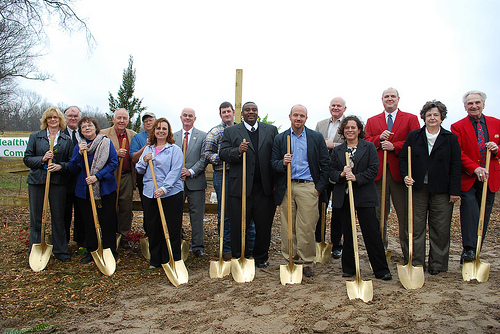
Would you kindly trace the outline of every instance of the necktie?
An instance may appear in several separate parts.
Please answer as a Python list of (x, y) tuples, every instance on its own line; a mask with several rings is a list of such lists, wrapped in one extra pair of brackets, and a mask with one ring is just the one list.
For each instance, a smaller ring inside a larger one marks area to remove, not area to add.
[(78, 142), (76, 138), (76, 130), (73, 130), (72, 133), (72, 139), (73, 145), (76, 145)]
[(188, 138), (189, 132), (186, 131), (184, 136), (182, 148), (184, 154), (186, 153), (188, 145)]
[(255, 127), (252, 127), (251, 130), (251, 132), (254, 132), (255, 131)]
[(477, 128), (477, 137), (479, 149), (479, 151), (481, 158), (480, 166), (485, 168), (486, 156), (485, 138), (483, 129), (479, 119), (476, 120)]
[(393, 123), (392, 114), (389, 114), (387, 120), (387, 126), (389, 131), (392, 131)]

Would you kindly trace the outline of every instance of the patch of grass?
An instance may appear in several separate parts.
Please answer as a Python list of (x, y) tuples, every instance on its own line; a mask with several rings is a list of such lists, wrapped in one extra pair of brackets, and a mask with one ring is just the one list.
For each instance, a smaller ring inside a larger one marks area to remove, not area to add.
[(0, 189), (5, 190), (16, 191), (29, 188), (26, 182), (26, 176), (21, 175), (13, 173), (0, 173)]
[(38, 325), (28, 329), (20, 330), (5, 331), (4, 334), (17, 334), (30, 332), (34, 332), (38, 331), (43, 330), (52, 326), (57, 327), (61, 327), (57, 325), (47, 324), (40, 324)]

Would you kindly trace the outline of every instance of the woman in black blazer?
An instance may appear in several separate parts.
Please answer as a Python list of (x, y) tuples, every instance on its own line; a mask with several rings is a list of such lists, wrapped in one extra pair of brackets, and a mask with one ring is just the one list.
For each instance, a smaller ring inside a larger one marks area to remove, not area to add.
[[(59, 109), (50, 106), (43, 114), (41, 120), (41, 130), (31, 134), (29, 138), (23, 161), (30, 170), (27, 180), (29, 196), (30, 216), (29, 252), (34, 243), (39, 244), (41, 240), (41, 226), (47, 169), (51, 172), (49, 199), (51, 214), (53, 253), (56, 258), (64, 262), (70, 260), (64, 220), (64, 215), (66, 192), (69, 174), (68, 163), (71, 157), (72, 143), (71, 138), (63, 132), (66, 126), (65, 118)], [(55, 136), (54, 150), (50, 150), (50, 136)], [(48, 159), (52, 159), (52, 163), (48, 165)]]
[[(334, 148), (330, 158), (330, 182), (334, 183), (332, 204), (334, 212), (341, 220), (344, 237), (344, 246), (342, 256), (343, 277), (352, 277), (355, 273), (355, 265), (349, 199), (347, 192), (347, 181), (352, 181), (355, 206), (364, 241), (372, 268), (377, 279), (388, 280), (392, 279), (387, 263), (375, 208), (378, 204), (376, 188), (374, 180), (378, 173), (379, 164), (376, 149), (373, 143), (363, 140), (365, 134), (362, 122), (355, 116), (346, 116), (339, 127), (339, 133), (345, 138), (346, 142)], [(350, 159), (349, 164), (346, 165), (345, 151), (349, 153)]]
[[(420, 116), (426, 122), (422, 128), (410, 132), (401, 151), (399, 165), (402, 178), (407, 186), (413, 185), (413, 220), (414, 224), (413, 257), (414, 264), (425, 266), (426, 230), (427, 220), (429, 227), (429, 240), (430, 246), (428, 262), (428, 270), (430, 274), (435, 275), (448, 270), (448, 265), (450, 241), (450, 228), (454, 202), (460, 199), (461, 158), (461, 151), (456, 135), (442, 128), (441, 123), (446, 118), (447, 110), (445, 105), (438, 101), (434, 100), (426, 103), (421, 110)], [(412, 178), (408, 178), (408, 145), (411, 149)]]

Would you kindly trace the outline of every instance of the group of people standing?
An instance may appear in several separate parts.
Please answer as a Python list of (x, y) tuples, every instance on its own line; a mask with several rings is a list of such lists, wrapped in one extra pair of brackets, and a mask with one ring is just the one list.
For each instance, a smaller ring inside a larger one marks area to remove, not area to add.
[[(137, 183), (144, 211), (144, 229), (149, 239), (150, 267), (159, 267), (169, 259), (156, 198), (161, 198), (175, 261), (181, 259), (182, 217), (184, 204), (187, 199), (192, 230), (191, 250), (196, 257), (204, 257), (205, 168), (209, 162), (213, 165), (220, 227), (222, 186), (227, 188), (223, 251), (225, 260), (241, 257), (242, 198), (246, 199), (246, 220), (250, 226), (244, 252), (246, 257), (254, 257), (256, 268), (268, 267), (271, 232), (276, 206), (280, 206), (282, 253), (287, 260), (291, 251), (294, 262), (303, 263), (304, 276), (314, 276), (315, 241), (321, 241), (321, 218), (323, 203), (332, 201), (331, 237), (333, 258), (342, 258), (343, 277), (351, 277), (355, 274), (348, 183), (352, 183), (354, 204), (374, 276), (385, 281), (392, 278), (385, 255), (387, 247), (387, 223), (391, 199), (398, 219), (400, 243), (405, 263), (408, 259), (408, 215), (407, 186), (413, 186), (414, 264), (421, 265), (434, 275), (448, 270), (451, 219), (454, 203), (461, 199), (460, 213), (463, 243), (462, 261), (474, 261), (482, 184), (488, 180), (484, 236), (486, 232), (495, 194), (500, 186), (500, 169), (498, 153), (500, 120), (483, 115), (486, 95), (478, 90), (464, 94), (463, 101), (468, 116), (452, 125), (451, 132), (440, 126), (447, 114), (447, 107), (439, 101), (427, 101), (420, 112), (422, 128), (416, 115), (401, 111), (398, 107), (400, 97), (397, 89), (389, 88), (382, 93), (383, 112), (368, 119), (365, 126), (358, 117), (344, 115), (347, 108), (344, 98), (336, 97), (330, 101), (330, 117), (318, 123), (315, 131), (306, 127), (307, 109), (302, 105), (294, 105), (289, 112), (291, 127), (280, 134), (275, 126), (259, 121), (258, 108), (254, 101), (242, 105), (242, 121), (236, 124), (234, 107), (227, 101), (219, 106), (220, 123), (206, 133), (195, 128), (196, 114), (192, 108), (183, 109), (180, 116), (182, 129), (174, 133), (168, 120), (147, 112), (142, 116), (144, 131), (138, 134), (126, 128), (129, 121), (127, 110), (115, 110), (112, 127), (101, 131), (95, 119), (81, 116), (77, 107), (66, 108), (64, 116), (57, 108), (48, 108), (42, 118), (42, 130), (31, 135), (24, 159), (31, 171), (28, 178), (31, 222), (30, 245), (40, 242), (41, 200), (46, 171), (54, 172), (50, 194), (54, 251), (55, 257), (63, 261), (69, 261), (68, 246), (72, 203), (75, 211), (74, 239), (79, 245), (84, 243), (89, 253), (97, 248), (88, 193), (90, 184), (99, 203), (98, 213), (103, 231), (103, 246), (112, 250), (116, 258), (116, 234), (121, 236), (120, 246), (127, 247), (126, 235), (130, 230), (132, 218), (132, 193)], [(292, 205), (293, 250), (288, 247), (288, 203)], [(291, 201), (287, 197), (287, 165), (291, 167)], [(83, 162), (83, 151), (87, 151), (91, 172), (88, 177)], [(492, 153), (492, 162), (488, 171), (485, 165), (486, 150)], [(49, 150), (50, 136), (56, 136), (54, 150)], [(226, 185), (222, 184), (223, 161), (226, 167)], [(430, 249), (426, 252), (426, 230), (428, 229)], [(381, 217), (380, 202), (385, 202), (385, 215)], [(411, 172), (408, 163), (408, 147), (411, 147)], [(246, 193), (242, 193), (242, 180), (246, 180)], [(291, 143), (289, 152), (287, 145), (288, 135)], [(382, 187), (387, 198), (382, 201)], [(93, 261), (89, 255), (82, 262)]]

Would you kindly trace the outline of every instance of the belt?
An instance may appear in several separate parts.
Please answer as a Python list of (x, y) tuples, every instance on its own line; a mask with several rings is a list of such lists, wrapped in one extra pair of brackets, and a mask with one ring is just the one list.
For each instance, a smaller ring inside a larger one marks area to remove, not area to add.
[(290, 181), (298, 183), (305, 183), (314, 182), (312, 181), (311, 181), (303, 179), (293, 179)]
[(131, 173), (131, 170), (122, 170), (122, 174), (126, 174)]

